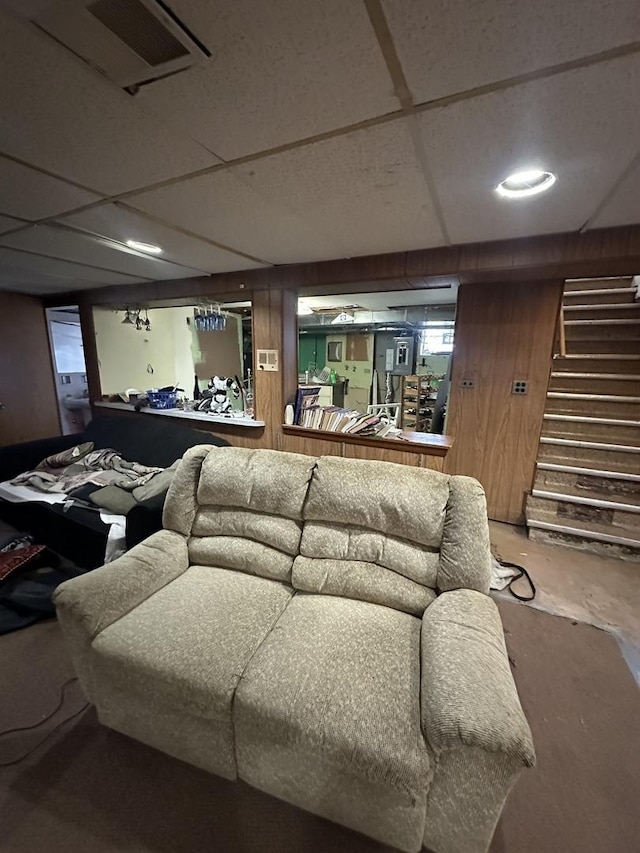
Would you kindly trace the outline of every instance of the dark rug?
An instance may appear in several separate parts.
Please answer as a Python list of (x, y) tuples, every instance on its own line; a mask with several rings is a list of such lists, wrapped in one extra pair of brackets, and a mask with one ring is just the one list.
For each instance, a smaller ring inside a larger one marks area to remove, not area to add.
[[(294, 808), (239, 783), (225, 782), (99, 726), (91, 709), (61, 728), (51, 739), (18, 765), (0, 770), (0, 847), (4, 853), (114, 853), (200, 853), (217, 850), (226, 853), (388, 853), (388, 849), (359, 835)], [(515, 678), (534, 735), (538, 756), (537, 768), (524, 773), (510, 797), (491, 848), (492, 853), (633, 853), (640, 837), (640, 695), (612, 636), (594, 627), (547, 614), (516, 604), (500, 603)], [(0, 638), (0, 731), (37, 722), (57, 706), (61, 684), (73, 674), (56, 622), (48, 621)], [(76, 683), (68, 688), (64, 705), (40, 730), (17, 733), (0, 739), (0, 763), (9, 761), (33, 748), (49, 730), (84, 703)]]

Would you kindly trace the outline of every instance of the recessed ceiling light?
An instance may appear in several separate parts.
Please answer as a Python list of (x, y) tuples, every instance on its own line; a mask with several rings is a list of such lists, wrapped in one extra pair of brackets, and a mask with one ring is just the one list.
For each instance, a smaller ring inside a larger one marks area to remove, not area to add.
[(298, 316), (309, 316), (313, 314), (312, 308), (308, 305), (300, 301), (299, 300), (297, 311)]
[(555, 183), (557, 179), (556, 175), (548, 171), (537, 169), (530, 169), (511, 174), (500, 183), (496, 188), (496, 192), (503, 197), (514, 198), (523, 198), (541, 193), (551, 188)]
[(156, 245), (138, 241), (134, 240), (127, 240), (126, 245), (132, 249), (151, 254), (162, 254), (162, 248)]

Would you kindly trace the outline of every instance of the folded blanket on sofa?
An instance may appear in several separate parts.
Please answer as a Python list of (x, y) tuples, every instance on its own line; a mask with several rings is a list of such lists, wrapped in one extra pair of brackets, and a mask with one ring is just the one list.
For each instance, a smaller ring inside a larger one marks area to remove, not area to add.
[(82, 445), (41, 461), (35, 470), (24, 472), (10, 482), (15, 485), (25, 485), (41, 491), (68, 493), (88, 483), (103, 485), (114, 485), (131, 491), (146, 484), (157, 474), (165, 470), (158, 467), (144, 466), (139, 463), (126, 461), (115, 450), (109, 449), (99, 450), (87, 449), (86, 445)]
[[(94, 505), (113, 513), (125, 515), (138, 503), (146, 501), (167, 491), (180, 461), (176, 460), (169, 468), (162, 469), (141, 485), (139, 480), (121, 485), (113, 483), (94, 490), (84, 498)], [(77, 492), (74, 492), (72, 497), (76, 497)]]

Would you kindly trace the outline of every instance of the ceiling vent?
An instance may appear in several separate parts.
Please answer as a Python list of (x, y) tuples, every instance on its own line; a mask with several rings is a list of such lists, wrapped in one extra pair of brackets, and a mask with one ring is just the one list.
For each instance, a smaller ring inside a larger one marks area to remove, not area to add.
[(161, 0), (58, 0), (33, 20), (35, 24), (119, 86), (133, 93), (139, 86), (184, 70), (210, 56), (209, 52)]

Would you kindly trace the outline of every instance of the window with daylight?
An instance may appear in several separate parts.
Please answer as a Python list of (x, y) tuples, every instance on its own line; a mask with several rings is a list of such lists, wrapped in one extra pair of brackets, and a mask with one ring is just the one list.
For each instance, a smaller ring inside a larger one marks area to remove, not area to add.
[(454, 321), (435, 321), (428, 322), (420, 334), (420, 356), (452, 353), (454, 341)]

